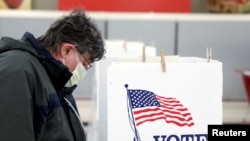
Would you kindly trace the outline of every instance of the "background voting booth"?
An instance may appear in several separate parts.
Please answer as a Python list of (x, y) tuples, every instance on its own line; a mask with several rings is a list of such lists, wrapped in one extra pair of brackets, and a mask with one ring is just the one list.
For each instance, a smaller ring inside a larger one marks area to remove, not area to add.
[(96, 123), (94, 127), (96, 131), (96, 137), (104, 141), (118, 141), (116, 140), (127, 141), (129, 140), (134, 141), (158, 141), (170, 139), (176, 139), (184, 136), (192, 138), (207, 139), (207, 124), (222, 124), (222, 63), (216, 60), (210, 60), (202, 58), (192, 57), (166, 56), (151, 56), (147, 56), (143, 59), (142, 52), (141, 54), (128, 57), (111, 56), (97, 63), (96, 69), (97, 81), (97, 106)]
[(140, 41), (136, 41), (118, 40), (113, 40), (109, 39), (111, 40), (105, 40), (106, 52), (105, 56), (108, 57), (122, 58), (125, 57), (125, 58), (132, 57), (137, 57), (142, 56), (143, 50), (144, 47), (145, 49), (145, 54), (148, 56), (156, 56), (157, 52), (156, 51), (156, 47), (153, 45), (150, 46), (145, 44), (145, 43)]

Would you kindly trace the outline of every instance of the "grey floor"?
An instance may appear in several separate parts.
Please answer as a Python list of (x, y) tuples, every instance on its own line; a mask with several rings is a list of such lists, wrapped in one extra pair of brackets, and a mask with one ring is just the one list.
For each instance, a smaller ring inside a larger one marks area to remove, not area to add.
[(223, 104), (223, 123), (226, 124), (234, 123), (239, 124), (250, 124), (250, 104), (246, 101), (224, 101)]

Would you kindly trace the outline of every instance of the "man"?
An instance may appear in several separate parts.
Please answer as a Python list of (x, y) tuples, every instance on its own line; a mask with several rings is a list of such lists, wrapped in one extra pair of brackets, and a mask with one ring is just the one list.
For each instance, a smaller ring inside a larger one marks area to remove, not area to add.
[(0, 42), (0, 79), (1, 83), (0, 88), (0, 140), (5, 141), (85, 141), (86, 138), (81, 119), (79, 117), (75, 101), (72, 95), (73, 90), (76, 88), (76, 84), (83, 78), (87, 70), (91, 68), (91, 63), (101, 60), (104, 56), (105, 52), (104, 43), (100, 33), (95, 25), (83, 10), (77, 9), (72, 11), (69, 15), (63, 17), (54, 22), (44, 35), (36, 38), (30, 33), (26, 32), (20, 41), (9, 37), (3, 37)]

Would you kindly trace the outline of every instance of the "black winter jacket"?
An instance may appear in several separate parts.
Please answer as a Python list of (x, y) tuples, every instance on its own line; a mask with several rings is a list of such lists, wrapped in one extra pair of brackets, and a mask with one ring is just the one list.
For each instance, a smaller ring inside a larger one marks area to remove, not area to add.
[(48, 51), (43, 48), (33, 35), (27, 32), (24, 35), (21, 40), (17, 40), (7, 37), (3, 37), (0, 42), (0, 123), (0, 140), (3, 141), (85, 141), (86, 139), (82, 123), (79, 117), (75, 101), (72, 95), (72, 93), (76, 86), (69, 88), (64, 87), (65, 83), (68, 81), (72, 74), (65, 65), (64, 65), (59, 61), (54, 59)]

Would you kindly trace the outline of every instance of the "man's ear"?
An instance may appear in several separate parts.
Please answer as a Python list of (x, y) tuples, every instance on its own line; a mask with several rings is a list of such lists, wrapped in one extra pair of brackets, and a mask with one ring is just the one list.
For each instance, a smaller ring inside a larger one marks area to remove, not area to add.
[(69, 43), (62, 43), (60, 47), (60, 53), (63, 58), (66, 58), (66, 56), (74, 51), (74, 45)]

